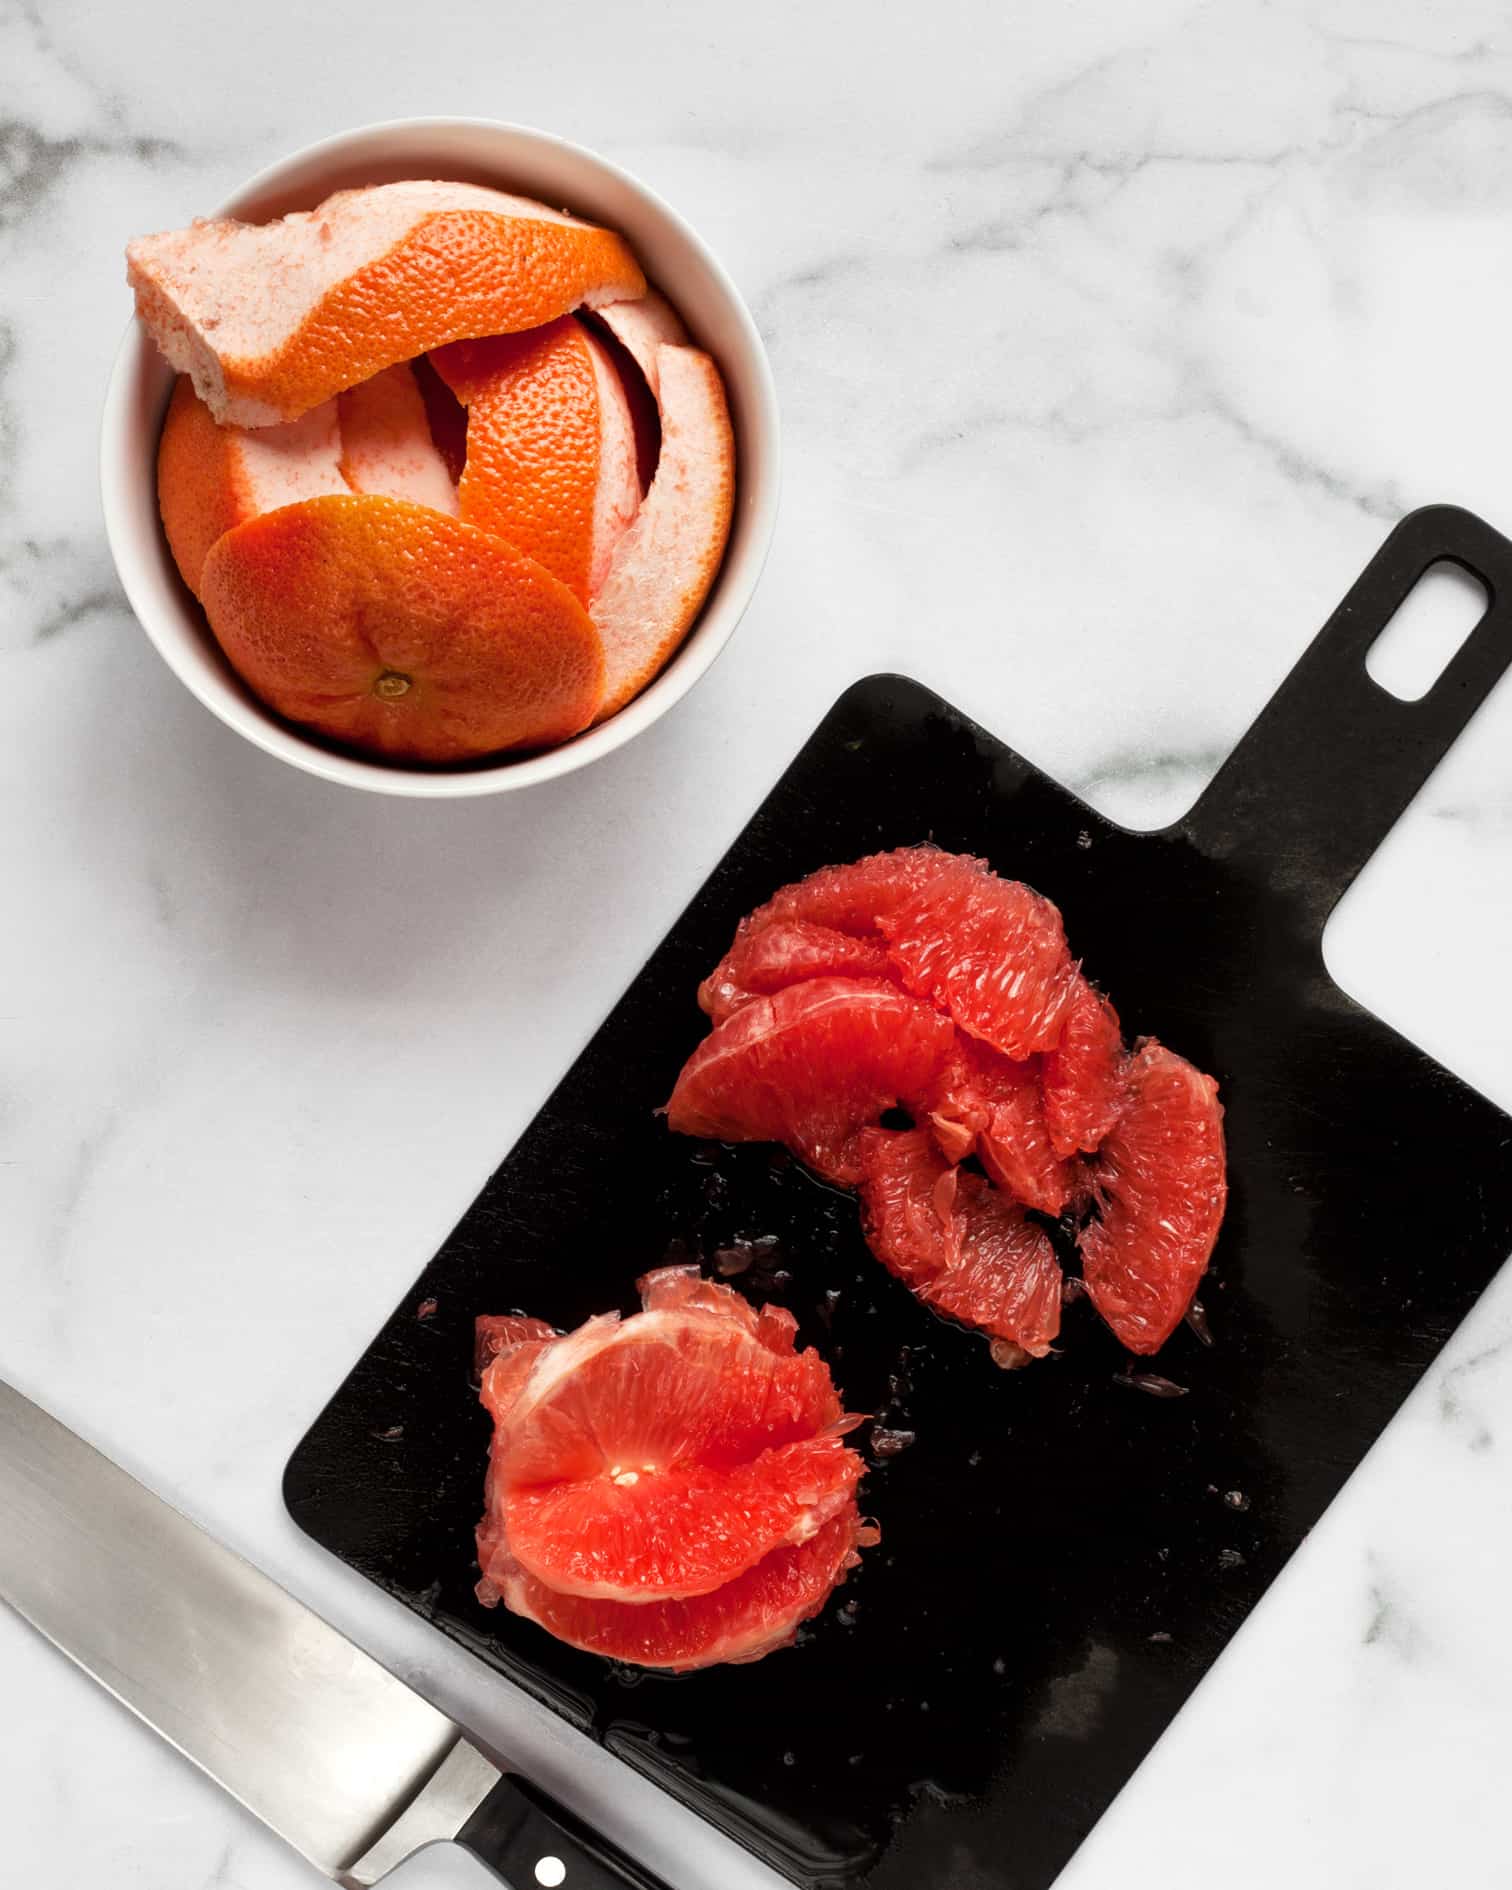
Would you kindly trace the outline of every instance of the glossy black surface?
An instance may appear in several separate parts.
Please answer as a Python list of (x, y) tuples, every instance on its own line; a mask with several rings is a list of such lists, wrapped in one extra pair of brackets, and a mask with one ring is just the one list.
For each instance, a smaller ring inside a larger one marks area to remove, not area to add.
[(506, 1773), (455, 1838), (495, 1873), (510, 1890), (526, 1890), (543, 1881), (536, 1869), (544, 1860), (551, 1859), (562, 1873), (556, 1880), (570, 1890), (669, 1890), (666, 1884), (646, 1871), (527, 1782)]
[[(1436, 507), (1401, 525), (1188, 818), (1155, 836), (1117, 830), (949, 706), (903, 678), (869, 678), (841, 699), (313, 1427), (287, 1472), (291, 1512), (315, 1538), (803, 1883), (864, 1882), (870, 1890), (1039, 1890), (1050, 1883), (1360, 1459), (1512, 1248), (1512, 1121), (1345, 997), (1325, 974), (1319, 940), (1329, 910), (1512, 657), (1512, 612), (1497, 602), (1427, 698), (1409, 706), (1368, 682), (1363, 653), (1422, 570), (1447, 555), (1512, 597), (1512, 547), (1465, 514)], [(994, 1370), (981, 1340), (933, 1319), (865, 1253), (852, 1204), (762, 1147), (720, 1152), (671, 1136), (653, 1113), (705, 1026), (693, 992), (743, 914), (781, 884), (827, 862), (924, 838), (976, 853), (1055, 898), (1090, 974), (1114, 994), (1130, 1036), (1152, 1032), (1219, 1077), (1228, 1112), (1232, 1205), (1206, 1285), (1211, 1350), (1183, 1327), (1153, 1366), (1189, 1395), (1162, 1401), (1119, 1382), (1125, 1359), (1084, 1303), (1070, 1307), (1062, 1355), (1015, 1375)], [(885, 1538), (799, 1647), (756, 1665), (676, 1679), (625, 1675), (473, 1600), (473, 1542), (488, 1427), (468, 1385), (473, 1316), (521, 1308), (564, 1326), (631, 1300), (636, 1273), (681, 1250), (707, 1262), (730, 1242), (774, 1239), (746, 1289), (786, 1301), (830, 1360), (849, 1406), (916, 1432), (915, 1444), (873, 1471), (863, 1490)]]

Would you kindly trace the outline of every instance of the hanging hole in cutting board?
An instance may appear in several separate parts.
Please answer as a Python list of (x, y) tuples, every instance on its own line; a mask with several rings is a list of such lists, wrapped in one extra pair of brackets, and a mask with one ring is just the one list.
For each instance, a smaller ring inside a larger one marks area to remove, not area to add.
[(1405, 702), (1417, 701), (1426, 695), (1488, 609), (1490, 600), (1482, 583), (1459, 565), (1444, 559), (1428, 567), (1368, 650), (1365, 667), (1373, 683)]
[(1508, 1051), (1512, 1046), (1512, 1009), (1499, 999), (1493, 968), (1512, 960), (1512, 779), (1507, 732), (1512, 728), (1512, 674), (1509, 667), (1334, 910), (1321, 936), (1324, 961), (1331, 977), (1347, 994), (1505, 1108), (1512, 1107), (1506, 1076)]

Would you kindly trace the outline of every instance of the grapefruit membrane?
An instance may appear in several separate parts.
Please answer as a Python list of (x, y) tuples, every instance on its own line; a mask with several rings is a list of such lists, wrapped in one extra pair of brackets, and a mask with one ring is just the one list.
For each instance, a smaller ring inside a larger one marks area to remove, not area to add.
[(1059, 1331), (1062, 1294), (1061, 1270), (1047, 1235), (1005, 1194), (945, 1159), (927, 1129), (904, 1130), (868, 1129), (861, 1138), (863, 1223), (872, 1252), (928, 1305), (943, 1314), (984, 1331), (1030, 1357), (1045, 1356)]
[(1055, 1217), (1062, 1214), (1072, 1196), (1077, 1178), (1073, 1165), (1059, 1156), (1052, 1145), (1041, 1086), (1041, 1058), (1013, 1061), (976, 1039), (961, 1034), (948, 1070), (928, 1099), (928, 1121), (943, 1152), (956, 1162), (975, 1152), (991, 1180), (1014, 1200)]

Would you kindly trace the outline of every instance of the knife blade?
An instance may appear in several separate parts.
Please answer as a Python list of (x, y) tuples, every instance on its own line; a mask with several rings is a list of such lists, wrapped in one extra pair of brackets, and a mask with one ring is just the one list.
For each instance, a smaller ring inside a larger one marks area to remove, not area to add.
[(461, 1842), (516, 1890), (666, 1890), (666, 1886), (529, 1782), (485, 1757), (454, 1722), (253, 1566), (218, 1542), (16, 1390), (0, 1382), (0, 1596), (59, 1649), (344, 1890), (366, 1890), (416, 1850), (436, 1841)]

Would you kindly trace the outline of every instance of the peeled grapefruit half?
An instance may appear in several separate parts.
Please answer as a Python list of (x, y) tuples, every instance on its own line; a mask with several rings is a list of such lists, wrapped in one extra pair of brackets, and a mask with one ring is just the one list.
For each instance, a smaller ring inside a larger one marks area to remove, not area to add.
[(499, 1600), (576, 1645), (647, 1664), (680, 1668), (755, 1657), (790, 1637), (798, 1622), (819, 1606), (853, 1554), (860, 1532), (854, 1496), (863, 1463), (842, 1439), (849, 1428), (820, 1355), (797, 1349), (793, 1317), (777, 1308), (754, 1309), (728, 1287), (702, 1280), (695, 1269), (670, 1267), (642, 1280), (642, 1311), (627, 1320), (601, 1315), (564, 1337), (515, 1315), (479, 1321), (479, 1348), (490, 1355), (480, 1394), (494, 1421), (483, 1522), (479, 1526), (480, 1599)]

